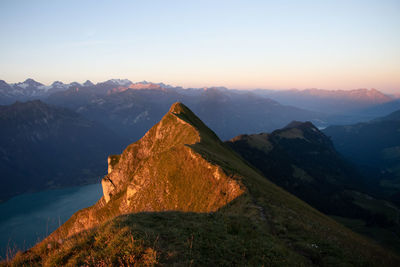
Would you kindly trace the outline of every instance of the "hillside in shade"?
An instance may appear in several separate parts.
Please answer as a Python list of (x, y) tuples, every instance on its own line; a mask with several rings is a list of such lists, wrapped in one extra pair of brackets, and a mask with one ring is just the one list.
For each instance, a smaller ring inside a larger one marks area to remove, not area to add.
[(106, 169), (105, 160), (108, 154), (118, 150), (122, 145), (123, 139), (101, 124), (85, 119), (80, 115), (70, 110), (49, 105), (37, 100), (23, 103), (17, 102), (8, 106), (0, 106), (0, 169), (1, 177), (0, 200), (4, 200), (17, 194), (64, 186), (78, 185), (97, 182)]
[[(260, 170), (265, 177), (324, 213), (341, 220), (345, 218), (346, 225), (353, 226), (347, 222), (357, 222), (358, 228), (352, 228), (367, 235), (385, 245), (400, 251), (400, 210), (394, 204), (366, 193), (368, 189), (368, 185), (362, 175), (336, 151), (330, 139), (309, 122), (293, 122), (287, 126), (269, 133), (242, 135), (234, 138), (227, 143), (247, 161)], [(377, 235), (373, 233), (378, 229), (384, 234)]]
[(206, 125), (183, 104), (175, 103), (166, 115), (138, 141), (130, 145), (119, 155), (108, 157), (109, 171), (102, 181), (104, 195), (94, 206), (80, 211), (46, 239), (27, 252), (17, 254), (10, 264), (19, 265), (27, 264), (60, 265), (190, 265), (273, 265), (278, 266), (291, 265), (309, 266), (316, 265), (395, 266), (400, 264), (399, 258), (370, 241), (354, 233), (269, 181), (220, 140)]
[(400, 184), (400, 111), (398, 110), (386, 116), (382, 117), (366, 122), (356, 124), (341, 126), (331, 126), (323, 130), (326, 135), (331, 137), (333, 143), (336, 149), (341, 153), (349, 160), (357, 165), (362, 172), (369, 178), (369, 189), (375, 193), (393, 200), (400, 205), (400, 200), (398, 192)]

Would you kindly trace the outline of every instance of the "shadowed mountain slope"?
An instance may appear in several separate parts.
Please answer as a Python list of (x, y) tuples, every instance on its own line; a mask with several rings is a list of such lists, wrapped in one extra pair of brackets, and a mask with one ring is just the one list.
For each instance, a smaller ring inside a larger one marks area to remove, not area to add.
[(269, 134), (265, 133), (249, 135), (242, 135), (234, 138), (227, 143), (246, 160), (262, 171), (263, 174), (275, 183), (309, 203), (313, 206), (326, 213), (330, 214), (340, 212), (347, 212), (341, 208), (347, 204), (342, 203), (336, 194), (346, 189), (350, 189), (357, 184), (359, 187), (362, 182), (360, 177), (339, 155), (335, 150), (331, 141), (310, 122), (301, 123), (296, 121), (291, 123), (283, 129), (277, 130)]
[(372, 236), (379, 241), (400, 250), (399, 226), (400, 210), (390, 202), (377, 199), (365, 193), (368, 189), (362, 176), (347, 162), (336, 152), (330, 139), (309, 122), (293, 122), (286, 127), (271, 133), (238, 136), (227, 143), (245, 159), (260, 170), (264, 176), (326, 214), (361, 220), (361, 224), (371, 227), (382, 228), (394, 237), (389, 240), (384, 240), (379, 236)]
[(371, 121), (357, 124), (341, 126), (331, 126), (323, 130), (326, 135), (331, 137), (336, 149), (349, 160), (359, 166), (359, 168), (369, 179), (370, 190), (375, 193), (387, 197), (395, 197), (396, 202), (400, 205), (400, 198), (397, 197), (400, 186), (400, 111), (396, 111), (386, 116)]
[(127, 147), (121, 155), (109, 157), (109, 173), (102, 180), (104, 196), (93, 206), (79, 212), (41, 243), (25, 253), (18, 254), (12, 263), (17, 265), (30, 263), (56, 265), (123, 265), (134, 264), (153, 265), (272, 265), (276, 266), (291, 265), (301, 266), (320, 265), (396, 265), (400, 263), (398, 257), (384, 250), (377, 245), (352, 232), (267, 180), (225, 144), (183, 104), (175, 103), (159, 123), (152, 127), (143, 138)]
[(109, 153), (121, 147), (123, 141), (110, 130), (100, 124), (88, 120), (76, 113), (67, 109), (52, 106), (39, 101), (31, 101), (24, 103), (18, 102), (8, 106), (0, 106), (0, 169), (1, 177), (0, 200), (4, 200), (16, 194), (63, 186), (69, 186), (96, 182), (106, 169), (106, 165), (104, 161)]

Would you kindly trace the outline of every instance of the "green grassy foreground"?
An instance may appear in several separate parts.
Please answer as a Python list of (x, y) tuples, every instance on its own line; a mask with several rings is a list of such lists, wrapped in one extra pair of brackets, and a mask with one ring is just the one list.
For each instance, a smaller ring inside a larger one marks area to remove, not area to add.
[(363, 255), (366, 257), (354, 257), (353, 251), (343, 250), (339, 242), (333, 243), (329, 241), (315, 243), (314, 239), (298, 241), (299, 236), (286, 236), (292, 240), (291, 248), (278, 238), (284, 233), (272, 234), (262, 222), (256, 221), (248, 217), (231, 215), (229, 216), (218, 213), (204, 214), (198, 213), (166, 212), (164, 213), (145, 213), (125, 215), (116, 218), (95, 229), (83, 232), (66, 240), (61, 244), (55, 242), (43, 243), (28, 252), (17, 254), (10, 266), (29, 266), (33, 265), (54, 266), (137, 266), (169, 265), (182, 266), (308, 266), (312, 265), (329, 266), (380, 266), (389, 266), (395, 262), (387, 258), (383, 262), (379, 260), (379, 248), (376, 255)]

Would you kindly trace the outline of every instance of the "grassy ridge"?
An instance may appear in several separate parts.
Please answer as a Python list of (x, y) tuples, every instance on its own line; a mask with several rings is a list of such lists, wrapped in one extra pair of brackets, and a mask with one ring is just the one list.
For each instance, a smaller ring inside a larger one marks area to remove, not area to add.
[(46, 244), (35, 248), (37, 253), (20, 254), (16, 256), (12, 265), (19, 266), (38, 262), (37, 255), (42, 253), (46, 255), (41, 263), (46, 266), (77, 266), (82, 264), (107, 266), (114, 265), (154, 265), (152, 264), (187, 266), (193, 265), (197, 266), (268, 265), (301, 265), (306, 266), (310, 263), (305, 259), (287, 249), (275, 238), (248, 217), (238, 216), (225, 216), (219, 213), (206, 214), (198, 213), (164, 212), (166, 213), (144, 213), (121, 216), (105, 224), (97, 229), (85, 232), (72, 237), (61, 245), (57, 243), (51, 243), (52, 248), (48, 248)]

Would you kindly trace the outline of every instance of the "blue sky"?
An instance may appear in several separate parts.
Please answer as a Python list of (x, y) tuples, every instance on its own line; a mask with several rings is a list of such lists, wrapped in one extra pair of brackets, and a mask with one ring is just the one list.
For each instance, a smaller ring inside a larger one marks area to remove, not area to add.
[(45, 83), (60, 80), (65, 82), (90, 80), (97, 82), (112, 78), (126, 78), (136, 81), (146, 80), (190, 87), (215, 86), (226, 86), (232, 88), (300, 88), (350, 89), (359, 88), (376, 88), (388, 92), (400, 92), (400, 1), (343, 1), (339, 0), (333, 1), (216, 1), (170, 1), (164, 0), (154, 1), (56, 0), (40, 1), (0, 0), (0, 78), (10, 82), (21, 81), (29, 77)]

